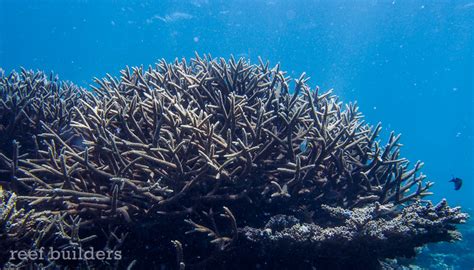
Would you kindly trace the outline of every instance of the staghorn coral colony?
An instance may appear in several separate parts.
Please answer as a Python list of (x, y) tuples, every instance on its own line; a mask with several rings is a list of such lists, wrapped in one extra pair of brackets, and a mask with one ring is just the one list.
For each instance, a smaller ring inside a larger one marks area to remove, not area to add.
[[(261, 60), (257, 66), (244, 59), (225, 60), (197, 56), (190, 61), (160, 62), (154, 67), (125, 68), (118, 79), (109, 75), (103, 79), (95, 79), (96, 85), (87, 90), (43, 73), (24, 70), (0, 75), (0, 175), (3, 188), (0, 211), (0, 264), (9, 267), (51, 267), (63, 266), (96, 269), (284, 269), (289, 267), (327, 269), (380, 269), (387, 258), (415, 256), (415, 248), (431, 242), (460, 240), (455, 225), (465, 222), (468, 217), (458, 207), (450, 209), (445, 200), (436, 205), (424, 199), (431, 185), (420, 172), (423, 163), (417, 162), (412, 166), (400, 154), (400, 136), (392, 133), (384, 145), (377, 139), (382, 127), (365, 124), (356, 104), (343, 104), (330, 91), (323, 93), (308, 86), (305, 74), (293, 81), (277, 65), (272, 68)], [(93, 249), (107, 252), (120, 251), (121, 257), (107, 260), (50, 260), (46, 257), (30, 260), (11, 259), (11, 250), (38, 250), (42, 248), (61, 250)]]

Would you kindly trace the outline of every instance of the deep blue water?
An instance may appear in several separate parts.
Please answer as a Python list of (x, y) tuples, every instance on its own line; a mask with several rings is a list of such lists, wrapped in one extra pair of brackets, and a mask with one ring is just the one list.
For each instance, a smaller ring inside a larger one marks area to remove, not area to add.
[[(195, 51), (228, 58), (230, 54), (246, 57), (257, 63), (257, 56), (270, 60), (272, 64), (280, 63), (294, 78), (304, 71), (311, 76), (310, 85), (334, 90), (344, 102), (357, 101), (368, 122), (375, 124), (380, 120), (385, 128), (384, 137), (390, 129), (403, 134), (404, 155), (414, 162), (419, 159), (425, 162), (424, 172), (434, 183), (435, 201), (445, 196), (452, 205), (460, 204), (467, 208), (474, 208), (474, 138), (474, 96), (474, 2), (441, 0), (429, 1), (288, 1), (210, 1), (204, 0), (178, 1), (25, 1), (0, 0), (0, 66), (8, 72), (21, 67), (50, 71), (54, 70), (62, 78), (87, 87), (95, 76), (101, 77), (108, 73), (115, 74), (126, 65), (150, 65), (162, 57), (170, 61), (177, 57), (191, 58)], [(456, 192), (448, 181), (453, 175), (465, 179), (463, 188)]]

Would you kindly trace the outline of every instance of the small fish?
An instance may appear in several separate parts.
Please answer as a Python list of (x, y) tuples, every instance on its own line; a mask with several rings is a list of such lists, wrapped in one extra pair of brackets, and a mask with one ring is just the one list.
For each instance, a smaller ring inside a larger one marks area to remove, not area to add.
[(307, 151), (308, 147), (308, 140), (309, 139), (305, 138), (302, 143), (301, 143), (299, 148), (300, 148), (301, 153), (305, 153)]
[(455, 177), (452, 178), (454, 179), (452, 179), (448, 182), (453, 182), (454, 184), (454, 188), (455, 190), (459, 190), (462, 186), (463, 180), (459, 178)]

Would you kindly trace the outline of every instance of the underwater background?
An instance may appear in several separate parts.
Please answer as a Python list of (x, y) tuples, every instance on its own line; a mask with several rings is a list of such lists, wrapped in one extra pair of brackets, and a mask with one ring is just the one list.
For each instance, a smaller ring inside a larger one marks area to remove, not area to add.
[[(215, 57), (245, 57), (257, 64), (259, 56), (270, 61), (272, 65), (280, 62), (294, 79), (304, 72), (312, 78), (307, 83), (312, 87), (320, 86), (322, 90), (332, 89), (345, 102), (356, 101), (370, 124), (383, 123), (384, 131), (380, 136), (385, 139), (391, 130), (402, 134), (402, 154), (414, 162), (419, 159), (425, 163), (423, 171), (435, 185), (431, 189), (433, 202), (446, 197), (451, 206), (460, 205), (472, 216), (474, 205), (474, 119), (474, 2), (470, 1), (330, 1), (206, 1), (21, 1), (0, 0), (0, 67), (7, 72), (22, 67), (47, 71), (53, 70), (63, 80), (68, 80), (87, 88), (93, 77), (104, 77), (107, 71), (115, 76), (124, 66), (149, 65), (162, 58), (171, 61), (175, 58), (192, 58), (195, 51), (201, 54), (208, 53)], [(435, 244), (422, 249), (418, 259), (407, 261), (405, 265), (417, 265), (425, 269), (472, 269), (474, 265), (474, 230), (471, 221), (460, 227), (466, 239), (455, 244)], [(464, 180), (462, 188), (457, 192), (448, 181), (454, 176)]]

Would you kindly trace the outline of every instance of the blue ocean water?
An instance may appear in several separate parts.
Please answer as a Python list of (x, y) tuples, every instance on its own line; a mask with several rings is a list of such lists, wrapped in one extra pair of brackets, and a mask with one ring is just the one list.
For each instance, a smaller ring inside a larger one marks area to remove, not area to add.
[[(103, 77), (107, 73), (115, 75), (125, 66), (154, 64), (161, 57), (171, 62), (175, 57), (193, 58), (194, 52), (211, 54), (217, 57), (242, 56), (257, 62), (257, 56), (270, 60), (273, 65), (280, 62), (293, 78), (305, 71), (311, 78), (309, 84), (313, 87), (319, 86), (324, 90), (334, 88), (335, 93), (345, 102), (357, 101), (368, 122), (375, 124), (380, 121), (385, 128), (382, 137), (386, 138), (391, 130), (402, 133), (403, 155), (413, 161), (420, 160), (425, 161), (424, 174), (435, 183), (433, 201), (446, 197), (451, 205), (461, 205), (470, 212), (474, 206), (474, 2), (466, 0), (406, 1), (393, 0), (387, 1), (366, 0), (362, 1), (280, 1), (276, 0), (256, 1), (219, 1), (203, 0), (181, 1), (71, 1), (48, 1), (0, 0), (0, 66), (8, 72), (21, 67), (56, 72), (62, 78), (86, 87), (91, 84), (93, 77)], [(462, 189), (455, 192), (449, 180), (454, 176), (465, 180)]]

